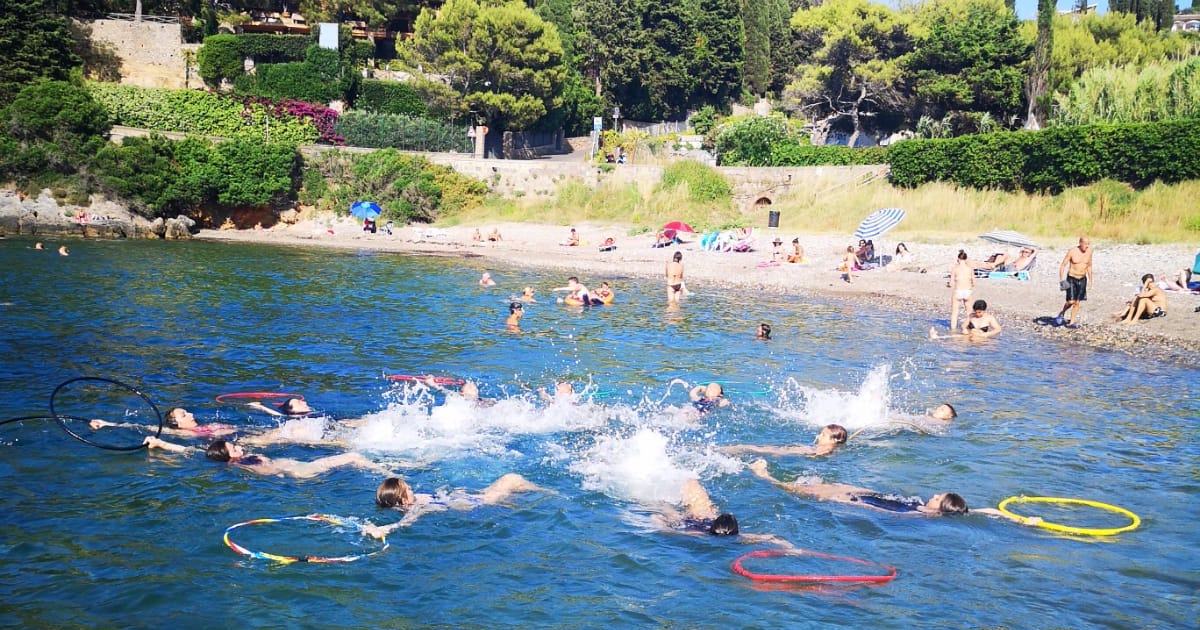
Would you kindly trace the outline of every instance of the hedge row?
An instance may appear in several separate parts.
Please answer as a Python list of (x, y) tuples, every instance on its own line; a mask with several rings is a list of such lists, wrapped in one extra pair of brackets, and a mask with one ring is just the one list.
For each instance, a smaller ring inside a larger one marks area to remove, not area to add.
[(114, 124), (147, 129), (210, 136), (264, 138), (269, 129), (271, 140), (299, 144), (311, 144), (320, 140), (336, 144), (337, 140), (333, 135), (332, 120), (337, 114), (322, 106), (284, 101), (275, 103), (201, 91), (151, 88), (104, 83), (88, 83), (87, 88), (93, 98), (105, 106)]
[(351, 111), (339, 116), (335, 130), (349, 146), (383, 148), (390, 147), (404, 150), (446, 152), (450, 151), (471, 152), (473, 142), (467, 137), (465, 128), (443, 121), (398, 114), (379, 114)]
[(1200, 178), (1200, 120), (1176, 120), (1166, 122), (1053, 128), (1039, 132), (1007, 132), (933, 140), (911, 140), (895, 143), (887, 151), (891, 182), (896, 186), (915, 187), (928, 182), (945, 181), (972, 188), (1035, 191), (1057, 193), (1069, 187), (1085, 185), (1103, 179), (1113, 179), (1141, 188), (1157, 181), (1168, 183)]
[(768, 165), (777, 167), (790, 166), (848, 165), (871, 165), (887, 163), (887, 150), (883, 147), (853, 148), (842, 146), (822, 146), (802, 145), (794, 143), (772, 145)]
[(369, 79), (361, 81), (358, 98), (355, 103), (355, 107), (368, 112), (388, 114), (408, 114), (418, 116), (424, 116), (427, 112), (427, 108), (420, 94), (406, 83)]
[(313, 42), (313, 37), (302, 35), (286, 35), (263, 33), (247, 33), (236, 35), (239, 46), (239, 52), (244, 57), (252, 57), (256, 63), (275, 63), (298, 62), (305, 59), (307, 49)]

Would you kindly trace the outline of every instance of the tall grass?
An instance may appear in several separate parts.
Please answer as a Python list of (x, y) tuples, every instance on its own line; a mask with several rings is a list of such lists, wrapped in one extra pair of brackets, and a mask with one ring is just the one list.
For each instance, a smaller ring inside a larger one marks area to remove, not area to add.
[(780, 230), (797, 233), (852, 233), (866, 215), (878, 208), (896, 206), (908, 210), (905, 219), (888, 236), (949, 242), (995, 229), (1012, 229), (1048, 243), (1069, 242), (1081, 234), (1106, 241), (1136, 243), (1194, 243), (1200, 240), (1200, 180), (1170, 185), (1156, 184), (1139, 191), (1119, 182), (1103, 181), (1054, 196), (959, 188), (948, 184), (928, 184), (915, 189), (894, 188), (883, 179), (864, 184), (831, 178), (807, 178), (803, 189), (778, 198), (774, 205), (741, 209), (731, 201), (699, 202), (692, 200), (687, 186), (639, 188), (635, 185), (603, 185), (596, 190), (580, 183), (566, 183), (552, 200), (520, 199), (492, 199), (481, 207), (447, 218), (448, 223), (485, 224), (498, 221), (531, 222), (564, 225), (585, 222), (628, 224), (631, 233), (653, 229), (670, 220), (684, 220), (700, 231), (739, 225), (766, 226), (768, 210), (781, 212)]

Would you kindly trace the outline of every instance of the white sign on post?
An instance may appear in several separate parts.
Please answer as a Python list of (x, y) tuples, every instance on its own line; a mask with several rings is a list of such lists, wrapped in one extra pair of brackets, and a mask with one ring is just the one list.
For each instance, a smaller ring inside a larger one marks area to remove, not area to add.
[(603, 118), (599, 116), (595, 116), (597, 117), (593, 117), (593, 131), (603, 131)]

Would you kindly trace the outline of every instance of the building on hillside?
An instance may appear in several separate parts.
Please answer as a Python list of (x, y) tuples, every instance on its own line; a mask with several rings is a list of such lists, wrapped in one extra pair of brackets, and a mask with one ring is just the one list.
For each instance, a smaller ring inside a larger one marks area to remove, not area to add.
[(1200, 14), (1178, 14), (1174, 16), (1174, 20), (1171, 31), (1183, 31), (1200, 32)]

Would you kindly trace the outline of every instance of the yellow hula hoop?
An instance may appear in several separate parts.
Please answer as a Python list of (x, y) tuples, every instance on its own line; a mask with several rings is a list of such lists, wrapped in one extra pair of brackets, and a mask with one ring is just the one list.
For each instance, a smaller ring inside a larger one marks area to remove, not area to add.
[(1133, 530), (1140, 526), (1141, 520), (1135, 513), (1120, 507), (1092, 500), (1054, 497), (1040, 497), (1012, 496), (999, 503), (998, 510), (1007, 516), (1019, 520), (1028, 518), (1009, 511), (1006, 506), (1011, 503), (1044, 503), (1082, 505), (1092, 507), (1124, 515), (1132, 520), (1130, 524), (1120, 528), (1091, 528), (1075, 527), (1049, 522), (1042, 522), (1037, 525), (1048, 530), (1077, 535), (1092, 536), (1109, 536)]

